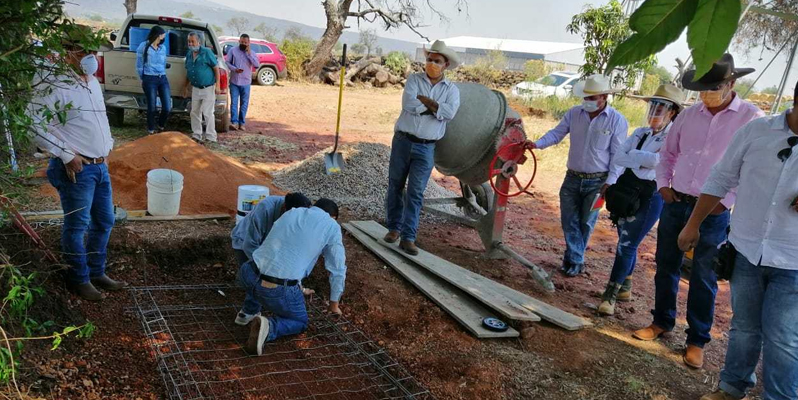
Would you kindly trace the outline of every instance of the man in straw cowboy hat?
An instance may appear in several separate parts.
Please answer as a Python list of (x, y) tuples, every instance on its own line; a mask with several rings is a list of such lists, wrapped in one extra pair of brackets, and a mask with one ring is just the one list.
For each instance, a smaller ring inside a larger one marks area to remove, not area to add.
[[(434, 163), (435, 143), (444, 136), (447, 123), (454, 118), (460, 104), (459, 90), (451, 81), (445, 78), (444, 71), (458, 67), (459, 61), (456, 52), (448, 48), (443, 41), (438, 40), (434, 42), (429, 50), (425, 50), (426, 56), (425, 72), (410, 75), (407, 80), (402, 98), (402, 111), (395, 125), (395, 135), (393, 139), (389, 168), (389, 185), (386, 197), (386, 219), (389, 232), (383, 239), (387, 242), (392, 243), (400, 239), (400, 247), (409, 255), (418, 255), (418, 250), (415, 243), (423, 197)], [(406, 202), (402, 196), (407, 183)]]
[[(677, 309), (677, 297), (684, 252), (678, 247), (678, 235), (686, 225), (711, 169), (721, 158), (736, 131), (747, 123), (765, 114), (755, 106), (741, 99), (733, 90), (735, 80), (754, 71), (750, 68), (735, 68), (732, 56), (725, 53), (705, 75), (695, 80), (695, 70), (686, 72), (682, 80), (683, 88), (700, 92), (701, 101), (683, 111), (671, 129), (660, 155), (660, 161), (656, 171), (658, 189), (665, 203), (658, 227), (655, 285), (655, 305), (652, 325), (633, 333), (634, 337), (641, 340), (653, 340), (674, 328)], [(719, 244), (726, 240), (730, 215), (729, 211), (735, 200), (735, 192), (731, 190), (700, 225), (701, 237), (695, 247), (687, 303), (687, 346), (683, 360), (690, 367), (699, 368), (703, 367), (703, 346), (711, 340), (710, 331), (713, 323), (717, 278), (712, 265)]]
[(612, 186), (606, 190), (606, 203), (612, 219), (616, 223), (619, 238), (612, 270), (598, 310), (599, 315), (614, 315), (616, 301), (631, 301), (632, 274), (636, 265), (638, 247), (659, 218), (663, 204), (661, 196), (656, 190), (656, 167), (659, 162), (659, 152), (664, 144), (673, 121), (681, 110), (684, 96), (680, 89), (670, 83), (659, 86), (653, 95), (648, 97), (630, 96), (648, 101), (647, 125), (636, 129), (613, 159), (613, 165), (606, 183)]
[[(106, 275), (106, 248), (115, 219), (110, 178), (106, 159), (113, 146), (102, 90), (94, 74), (98, 70), (97, 50), (107, 51), (113, 48), (107, 40), (93, 46), (96, 40), (90, 27), (82, 25), (71, 25), (66, 28), (62, 42), (65, 52), (61, 55), (71, 68), (66, 75), (45, 77), (44, 83), (47, 88), (39, 92), (39, 96), (30, 102), (34, 121), (35, 141), (39, 147), (46, 150), (52, 155), (47, 172), (48, 180), (58, 191), (64, 212), (61, 245), (64, 260), (70, 267), (66, 272), (67, 282), (70, 288), (85, 300), (98, 301), (103, 298), (95, 286), (111, 291), (119, 290), (126, 284), (113, 280)], [(56, 118), (48, 118), (48, 113), (70, 104), (63, 121)]]
[(557, 126), (535, 142), (528, 143), (530, 148), (544, 149), (560, 142), (569, 134), (571, 143), (567, 163), (567, 173), (560, 191), (561, 222), (566, 244), (561, 270), (566, 276), (575, 277), (584, 270), (584, 253), (598, 216), (598, 210), (593, 207), (600, 193), (607, 187), (606, 183), (612, 160), (621, 147), (628, 134), (628, 124), (624, 116), (608, 104), (608, 95), (615, 92), (610, 83), (610, 78), (602, 75), (594, 75), (577, 83), (573, 89), (574, 95), (583, 99), (583, 103), (570, 109)]

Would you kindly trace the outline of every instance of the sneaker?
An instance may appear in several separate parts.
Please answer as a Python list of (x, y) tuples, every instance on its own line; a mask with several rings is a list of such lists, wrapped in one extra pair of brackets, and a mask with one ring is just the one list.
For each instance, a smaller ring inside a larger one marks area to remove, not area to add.
[(261, 313), (259, 312), (255, 314), (251, 315), (244, 313), (242, 309), (237, 315), (236, 320), (235, 318), (235, 323), (239, 325), (244, 326), (248, 324), (255, 318), (261, 316)]
[(263, 350), (263, 346), (269, 333), (269, 322), (265, 317), (259, 316), (253, 321), (250, 329), (250, 333), (245, 348), (246, 352), (252, 355), (262, 355)]

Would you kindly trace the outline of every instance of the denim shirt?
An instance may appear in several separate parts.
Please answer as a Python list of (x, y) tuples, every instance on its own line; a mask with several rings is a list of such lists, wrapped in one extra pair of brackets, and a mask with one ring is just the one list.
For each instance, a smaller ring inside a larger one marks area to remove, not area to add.
[(253, 258), (252, 254), (263, 242), (271, 230), (275, 222), (281, 215), (281, 211), (284, 204), (284, 196), (269, 196), (259, 202), (251, 212), (247, 216), (237, 223), (231, 233), (232, 244), (232, 248), (243, 251), (250, 260)]
[(185, 61), (185, 66), (187, 73), (187, 77), (192, 86), (200, 88), (211, 86), (216, 83), (215, 74), (213, 68), (217, 67), (217, 61), (216, 56), (208, 47), (200, 47), (196, 59), (194, 57), (194, 52), (190, 50), (186, 56)]
[[(151, 46), (147, 46), (147, 42), (143, 41), (139, 46), (137, 50), (136, 68), (139, 76), (141, 79), (145, 75), (149, 75), (158, 76), (166, 74), (166, 66), (167, 50), (163, 43), (160, 44), (157, 50)], [(146, 46), (147, 48), (148, 56), (146, 65), (144, 65), (143, 57)]]

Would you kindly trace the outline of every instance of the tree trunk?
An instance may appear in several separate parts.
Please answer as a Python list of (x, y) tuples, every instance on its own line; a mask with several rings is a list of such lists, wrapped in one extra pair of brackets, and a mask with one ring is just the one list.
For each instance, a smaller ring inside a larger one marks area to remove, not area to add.
[(137, 8), (137, 0), (124, 0), (124, 5), (126, 9), (127, 15), (129, 15), (135, 13)]
[(332, 51), (337, 43), (344, 29), (349, 10), (352, 0), (325, 0), (323, 3), (327, 20), (326, 29), (319, 43), (318, 43), (310, 60), (305, 66), (305, 73), (307, 77), (318, 76), (324, 66), (332, 55)]

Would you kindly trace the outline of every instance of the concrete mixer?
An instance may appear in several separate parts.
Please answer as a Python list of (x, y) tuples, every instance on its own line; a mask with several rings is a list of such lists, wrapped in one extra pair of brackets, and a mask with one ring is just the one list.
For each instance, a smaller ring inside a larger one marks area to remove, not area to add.
[[(548, 291), (554, 291), (554, 287), (547, 272), (526, 259), (503, 243), (502, 235), (509, 198), (527, 193), (534, 177), (524, 184), (517, 178), (518, 166), (526, 162), (529, 154), (534, 160), (534, 154), (525, 148), (526, 137), (520, 117), (515, 111), (508, 107), (505, 96), (482, 85), (467, 83), (456, 83), (460, 93), (460, 107), (454, 119), (448, 123), (445, 136), (435, 146), (435, 166), (442, 174), (455, 177), (460, 181), (462, 197), (424, 199), (424, 211), (474, 227), (478, 232), (486, 251), (486, 257), (496, 259), (512, 258), (529, 268), (534, 278)], [(452, 214), (436, 207), (445, 204), (454, 204), (461, 208), (466, 216)]]

